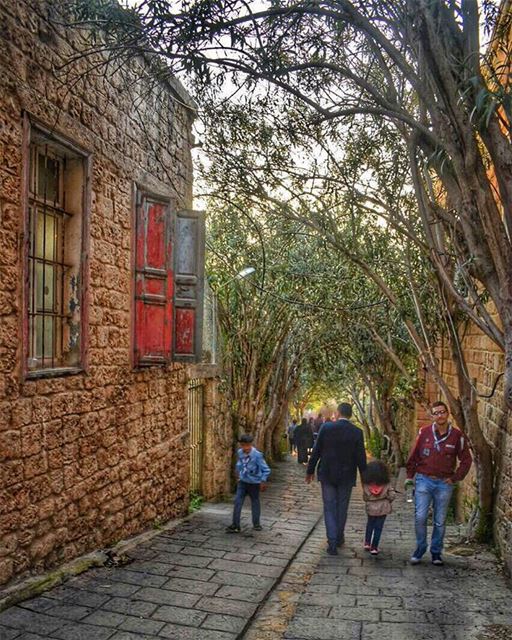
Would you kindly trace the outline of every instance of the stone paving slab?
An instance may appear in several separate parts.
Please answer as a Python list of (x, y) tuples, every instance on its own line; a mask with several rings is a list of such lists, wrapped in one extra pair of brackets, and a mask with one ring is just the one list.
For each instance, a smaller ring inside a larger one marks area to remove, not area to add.
[(304, 467), (292, 461), (276, 465), (268, 491), (262, 497), (262, 532), (255, 532), (249, 527), (250, 505), (248, 501), (243, 516), (245, 525), (240, 535), (225, 534), (225, 527), (231, 522), (232, 504), (208, 505), (173, 529), (165, 531), (140, 545), (129, 554), (133, 560), (124, 567), (93, 569), (38, 597), (18, 604), (0, 614), (0, 640), (37, 640), (41, 638), (67, 640), (155, 640), (165, 638), (180, 640), (234, 640), (240, 636), (256, 611), (276, 584), (300, 546), (312, 531), (320, 515), (320, 500), (318, 486), (309, 491), (304, 484)]

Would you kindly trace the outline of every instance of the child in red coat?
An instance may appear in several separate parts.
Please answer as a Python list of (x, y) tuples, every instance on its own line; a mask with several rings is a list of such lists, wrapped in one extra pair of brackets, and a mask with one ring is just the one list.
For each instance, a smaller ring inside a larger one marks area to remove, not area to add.
[(395, 492), (390, 483), (390, 474), (387, 465), (378, 459), (369, 463), (363, 475), (363, 497), (365, 502), (368, 519), (366, 529), (364, 548), (373, 555), (378, 555), (379, 551), (379, 543), (386, 518), (392, 511), (392, 502), (395, 498)]

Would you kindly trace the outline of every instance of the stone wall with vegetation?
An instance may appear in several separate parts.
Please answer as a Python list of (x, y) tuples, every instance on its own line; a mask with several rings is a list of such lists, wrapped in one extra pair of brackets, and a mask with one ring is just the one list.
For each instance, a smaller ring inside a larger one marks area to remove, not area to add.
[[(191, 207), (192, 170), (190, 152), (192, 115), (177, 84), (131, 82), (103, 68), (90, 72), (94, 61), (83, 58), (69, 66), (62, 66), (72, 56), (79, 56), (85, 45), (79, 33), (46, 20), (47, 3), (40, 0), (3, 0), (0, 8), (0, 258), (0, 585), (33, 572), (40, 572), (93, 549), (102, 547), (186, 511), (188, 500), (188, 436), (186, 420), (186, 370), (181, 364), (135, 371), (131, 365), (133, 188), (135, 183), (157, 193), (171, 195), (180, 207)], [(90, 152), (92, 161), (88, 289), (89, 319), (85, 326), (88, 342), (86, 373), (51, 379), (22, 379), (23, 260), (22, 151), (24, 113)], [(134, 60), (130, 73), (134, 81), (144, 63)]]
[(232, 423), (230, 417), (228, 400), (222, 379), (217, 377), (205, 379), (205, 439), (203, 473), (203, 494), (206, 499), (213, 500), (222, 500), (231, 495), (231, 481), (233, 476), (232, 472), (234, 461), (233, 456), (234, 448)]

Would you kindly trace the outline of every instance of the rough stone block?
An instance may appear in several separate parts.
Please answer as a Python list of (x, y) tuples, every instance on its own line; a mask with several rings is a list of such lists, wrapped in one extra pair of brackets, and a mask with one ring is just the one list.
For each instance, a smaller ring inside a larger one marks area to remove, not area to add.
[(289, 626), (284, 636), (286, 638), (300, 638), (306, 640), (339, 640), (340, 637), (344, 640), (360, 640), (361, 623), (340, 620), (328, 619), (312, 619), (295, 617)]
[(159, 636), (171, 640), (236, 640), (237, 635), (227, 632), (207, 629), (187, 627), (174, 624), (166, 624), (159, 633)]
[(219, 630), (222, 631), (227, 631), (235, 634), (237, 633), (241, 633), (246, 623), (246, 619), (230, 615), (218, 614), (210, 614), (202, 624), (202, 628)]
[(440, 627), (436, 625), (415, 624), (367, 623), (363, 623), (362, 640), (411, 640), (412, 637), (416, 640), (444, 640), (444, 635)]
[(151, 617), (155, 620), (161, 620), (178, 624), (197, 627), (203, 622), (207, 615), (205, 612), (195, 610), (191, 610), (174, 606), (163, 605), (163, 606), (158, 607)]

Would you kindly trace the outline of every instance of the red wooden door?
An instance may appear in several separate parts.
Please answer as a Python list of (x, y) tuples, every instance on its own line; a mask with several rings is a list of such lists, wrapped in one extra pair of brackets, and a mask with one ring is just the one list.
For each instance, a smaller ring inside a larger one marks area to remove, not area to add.
[(146, 194), (139, 194), (137, 206), (136, 223), (135, 295), (135, 364), (140, 365), (163, 364), (169, 361), (171, 356), (173, 315), (172, 307), (173, 293), (171, 221), (169, 203), (152, 197)]

